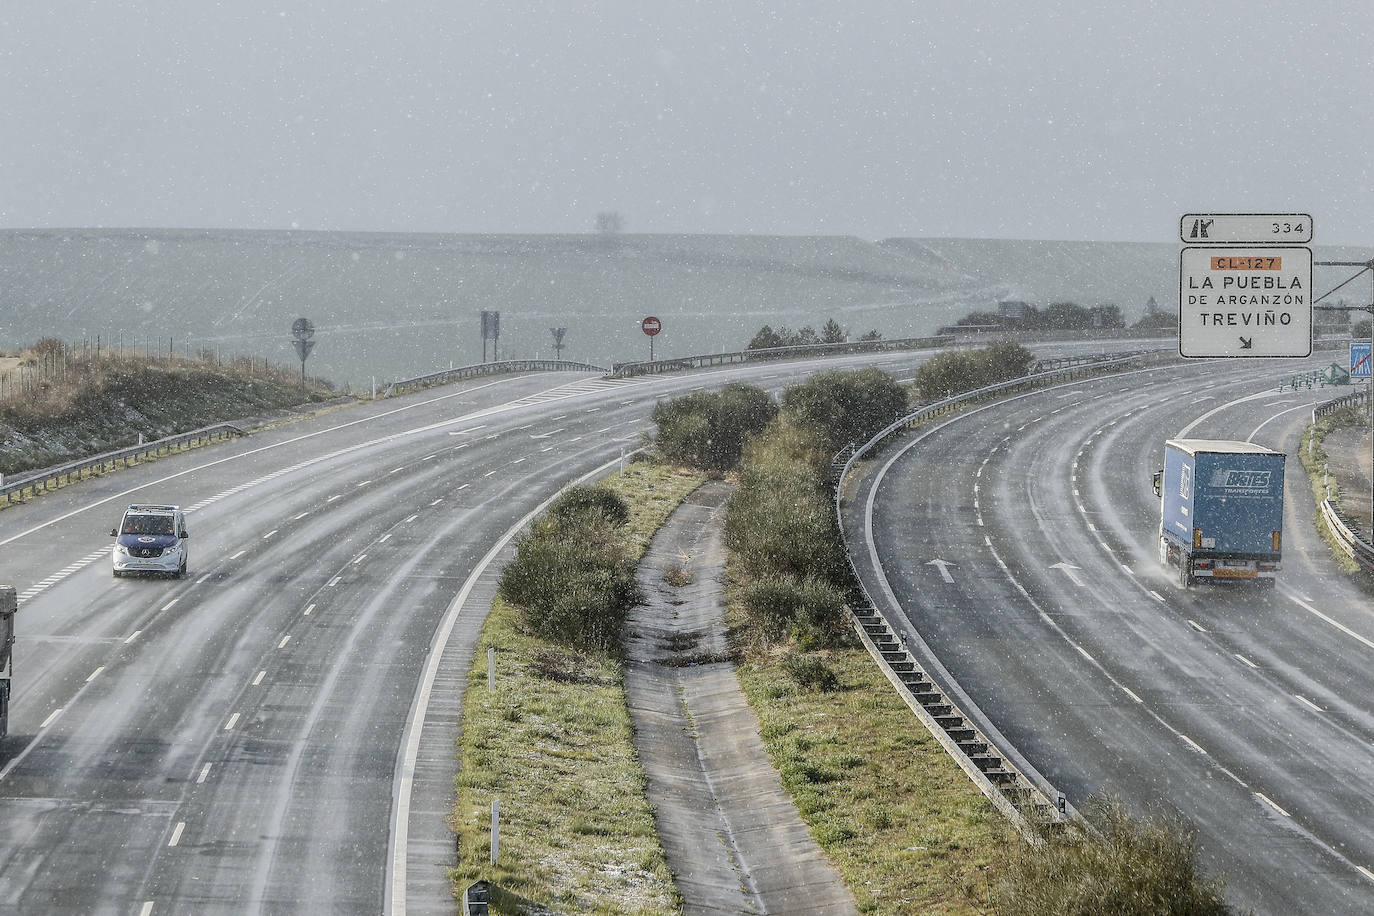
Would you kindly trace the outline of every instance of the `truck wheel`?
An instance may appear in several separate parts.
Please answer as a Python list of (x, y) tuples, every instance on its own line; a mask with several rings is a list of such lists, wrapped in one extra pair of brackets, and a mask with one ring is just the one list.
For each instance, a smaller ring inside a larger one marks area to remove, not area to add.
[(1191, 573), (1190, 563), (1185, 558), (1179, 567), (1178, 580), (1180, 587), (1185, 589), (1189, 588), (1195, 584), (1195, 578)]
[(1159, 540), (1159, 561), (1162, 566), (1167, 567), (1169, 559), (1169, 552), (1167, 540), (1161, 536)]

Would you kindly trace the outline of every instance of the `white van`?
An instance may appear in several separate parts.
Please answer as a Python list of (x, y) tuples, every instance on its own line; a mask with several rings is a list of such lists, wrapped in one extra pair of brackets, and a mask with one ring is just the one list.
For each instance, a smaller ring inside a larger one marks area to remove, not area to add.
[(126, 574), (147, 573), (183, 577), (187, 570), (187, 531), (183, 512), (179, 506), (131, 505), (125, 511), (120, 526), (112, 530), (111, 535), (116, 538), (112, 553), (113, 575), (118, 578)]

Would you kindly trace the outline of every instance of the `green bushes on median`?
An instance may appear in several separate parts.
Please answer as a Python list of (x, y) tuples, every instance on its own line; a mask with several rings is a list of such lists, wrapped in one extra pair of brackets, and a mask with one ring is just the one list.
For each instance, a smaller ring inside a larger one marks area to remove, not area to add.
[(522, 623), (530, 632), (558, 643), (581, 649), (608, 651), (618, 645), (620, 630), (628, 610), (641, 599), (635, 579), (635, 565), (621, 530), (630, 514), (622, 498), (604, 488), (580, 486), (569, 489), (532, 528), (531, 532), (518, 540), (516, 557), (505, 567), (499, 584), (500, 596), (520, 609)]

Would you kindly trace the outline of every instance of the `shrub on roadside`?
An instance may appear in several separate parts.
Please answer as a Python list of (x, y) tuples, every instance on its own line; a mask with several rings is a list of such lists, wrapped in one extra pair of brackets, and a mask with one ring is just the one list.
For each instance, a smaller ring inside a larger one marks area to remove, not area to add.
[(775, 641), (790, 635), (813, 634), (829, 643), (844, 627), (844, 607), (841, 592), (817, 579), (798, 579), (787, 575), (753, 581), (744, 587), (741, 596), (742, 605), (749, 621), (762, 635)]
[(1000, 911), (1021, 916), (1093, 916), (1107, 912), (1116, 916), (1151, 916), (1163, 913), (1178, 916), (1220, 916), (1234, 912), (1225, 902), (1222, 881), (1203, 878), (1196, 861), (1196, 835), (1178, 818), (1162, 815), (1144, 821), (1132, 817), (1119, 799), (1100, 796), (1082, 810), (1091, 830), (1070, 827), (1068, 833), (1048, 835), (1044, 847), (1018, 846), (1013, 852), (1010, 871), (998, 890)]
[(862, 443), (898, 418), (907, 406), (906, 392), (890, 375), (877, 369), (870, 368), (856, 371), (834, 371), (817, 374), (804, 383), (787, 388), (783, 398), (783, 410), (791, 414), (798, 425), (812, 432), (819, 447), (829, 455), (850, 443)]
[(750, 577), (759, 581), (786, 575), (798, 580), (810, 578), (841, 584), (847, 571), (835, 513), (828, 494), (823, 453), (817, 450), (805, 431), (781, 418), (746, 449), (738, 490), (728, 502), (724, 533), (727, 545), (735, 552)]
[(614, 528), (622, 527), (628, 522), (630, 515), (629, 508), (624, 499), (606, 487), (586, 485), (575, 485), (562, 494), (548, 509), (545, 518), (560, 527), (590, 524), (599, 519)]
[(735, 382), (715, 392), (696, 392), (657, 404), (651, 416), (658, 427), (657, 443), (660, 452), (672, 461), (710, 471), (720, 472), (733, 468), (739, 461), (745, 441), (763, 430), (777, 413), (777, 405), (765, 390)]
[(825, 692), (832, 692), (840, 688), (839, 676), (823, 660), (815, 656), (796, 653), (790, 653), (781, 661), (784, 672), (803, 689)]
[(995, 342), (980, 350), (961, 349), (940, 353), (920, 365), (915, 373), (914, 386), (921, 401), (931, 402), (1025, 375), (1035, 358), (1031, 352), (1015, 342), (1003, 340)]
[(543, 518), (518, 542), (516, 557), (504, 568), (499, 585), (501, 597), (519, 608), (522, 624), (530, 632), (573, 648), (608, 651), (616, 647), (626, 614), (641, 598), (635, 579), (635, 566), (616, 527), (599, 511), (574, 513)]

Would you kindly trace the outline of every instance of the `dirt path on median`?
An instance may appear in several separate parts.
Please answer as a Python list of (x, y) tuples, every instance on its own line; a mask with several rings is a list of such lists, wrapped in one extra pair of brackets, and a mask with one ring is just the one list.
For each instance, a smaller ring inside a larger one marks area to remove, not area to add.
[[(638, 579), (646, 601), (630, 618), (626, 686), (640, 756), (668, 863), (685, 901), (683, 914), (855, 914), (853, 898), (802, 822), (791, 799), (782, 788), (761, 741), (757, 717), (745, 699), (731, 662), (718, 660), (726, 653), (723, 594), (725, 551), (721, 536), (722, 509), (731, 488), (723, 483), (708, 483), (691, 495), (659, 530), (639, 566)], [(690, 580), (674, 586), (675, 573), (690, 572)]]

